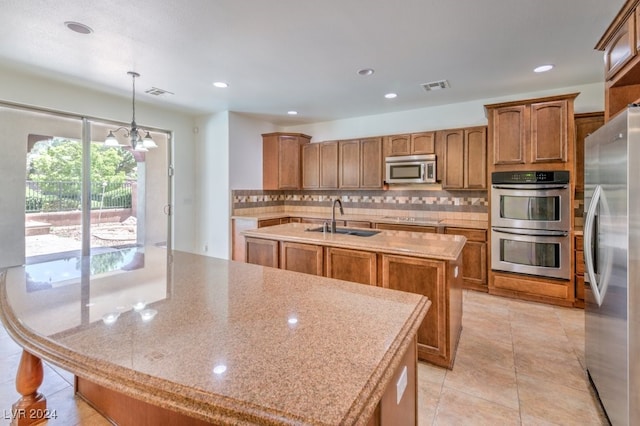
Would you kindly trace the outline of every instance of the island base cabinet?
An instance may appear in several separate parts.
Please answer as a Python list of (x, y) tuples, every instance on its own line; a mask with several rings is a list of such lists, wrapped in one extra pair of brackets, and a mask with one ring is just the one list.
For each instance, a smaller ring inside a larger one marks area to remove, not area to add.
[(333, 278), (365, 284), (377, 286), (377, 264), (376, 253), (330, 247), (326, 247), (326, 277)]
[(455, 261), (441, 261), (394, 255), (383, 254), (381, 262), (382, 287), (421, 294), (427, 297), (431, 302), (431, 306), (417, 333), (418, 345), (418, 359), (451, 369), (454, 360), (461, 329), (462, 307), (462, 255)]
[(245, 261), (248, 263), (277, 268), (279, 267), (279, 255), (278, 251), (279, 245), (278, 241), (259, 239), (249, 237), (245, 237)]
[(280, 242), (280, 268), (282, 269), (316, 275), (323, 276), (323, 251), (321, 246), (289, 242)]
[(89, 403), (93, 408), (110, 421), (118, 425), (161, 425), (203, 426), (212, 424), (156, 405), (139, 400), (76, 376), (75, 381), (75, 388), (76, 394)]

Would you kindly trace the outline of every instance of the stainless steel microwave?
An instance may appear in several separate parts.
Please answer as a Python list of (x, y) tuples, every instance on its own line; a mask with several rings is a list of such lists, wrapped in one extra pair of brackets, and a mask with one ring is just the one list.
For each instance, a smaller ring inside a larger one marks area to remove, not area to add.
[(428, 154), (426, 155), (398, 156), (385, 158), (386, 168), (386, 183), (436, 183), (436, 158), (435, 154)]

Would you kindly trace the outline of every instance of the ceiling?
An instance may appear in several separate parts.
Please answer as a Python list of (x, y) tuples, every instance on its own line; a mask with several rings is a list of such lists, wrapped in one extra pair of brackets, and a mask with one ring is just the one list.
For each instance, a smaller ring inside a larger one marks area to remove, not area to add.
[[(125, 0), (67, 0), (55, 3), (47, 0), (3, 0), (0, 22), (0, 65), (125, 97), (131, 97), (131, 80), (126, 71), (133, 70), (142, 75), (136, 82), (137, 100), (192, 113), (211, 113), (226, 110), (248, 113), (283, 126), (399, 111), (598, 82), (603, 82), (603, 54), (593, 49), (625, 0), (467, 0), (447, 1), (425, 0), (333, 0), (313, 1), (291, 0)], [(66, 29), (64, 21), (79, 21), (94, 30), (86, 36)], [(427, 93), (420, 84), (447, 79), (451, 88)], [(536, 65), (555, 63), (553, 71), (538, 74), (531, 72)], [(143, 93), (153, 87), (174, 93), (158, 96)], [(373, 76), (359, 76), (357, 70), (373, 67)], [(228, 82), (228, 89), (213, 88), (213, 81)], [(389, 92), (398, 93), (395, 99), (383, 98)], [(299, 111), (297, 116), (286, 115), (289, 110)]]

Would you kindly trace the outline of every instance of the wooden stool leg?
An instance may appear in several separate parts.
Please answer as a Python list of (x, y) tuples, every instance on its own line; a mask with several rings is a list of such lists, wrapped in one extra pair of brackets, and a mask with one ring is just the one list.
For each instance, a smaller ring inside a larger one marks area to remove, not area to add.
[(43, 367), (41, 359), (24, 350), (23, 350), (16, 378), (16, 389), (22, 396), (17, 402), (12, 405), (12, 426), (25, 426), (39, 423), (47, 419), (46, 410), (47, 405), (46, 399), (41, 393), (37, 392), (38, 388), (43, 383)]

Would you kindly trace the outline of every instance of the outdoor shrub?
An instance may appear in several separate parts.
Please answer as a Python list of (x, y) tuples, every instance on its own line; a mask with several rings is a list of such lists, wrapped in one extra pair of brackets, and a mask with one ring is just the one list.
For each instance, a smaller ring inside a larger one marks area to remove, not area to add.
[(41, 211), (43, 206), (44, 202), (43, 198), (39, 196), (30, 196), (26, 197), (26, 211), (29, 212), (37, 212)]

